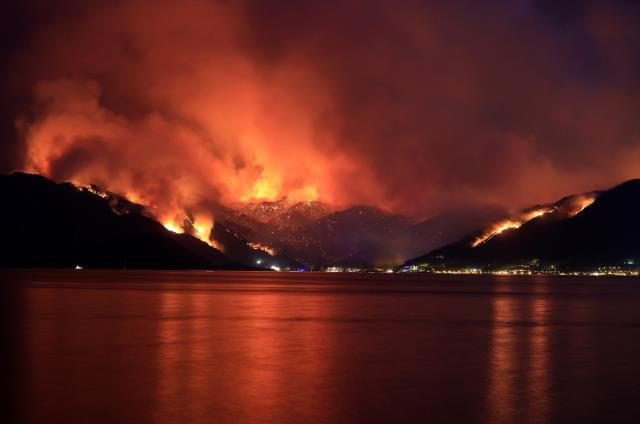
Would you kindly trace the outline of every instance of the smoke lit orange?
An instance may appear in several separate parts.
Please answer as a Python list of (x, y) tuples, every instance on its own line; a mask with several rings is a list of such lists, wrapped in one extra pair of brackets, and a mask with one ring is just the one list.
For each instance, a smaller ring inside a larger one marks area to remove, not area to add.
[[(392, 7), (379, 4), (363, 14), (354, 2), (340, 2), (339, 16), (324, 13), (324, 2), (277, 2), (265, 13), (263, 1), (187, 1), (178, 7), (169, 0), (110, 1), (109, 7), (99, 7), (94, 1), (60, 5), (58, 14), (26, 39), (9, 67), (22, 74), (6, 80), (9, 86), (19, 80), (19, 104), (11, 121), (18, 121), (22, 155), (15, 167), (60, 181), (99, 185), (152, 208), (162, 217), (209, 211), (213, 202), (231, 205), (289, 197), (298, 200), (316, 200), (339, 207), (363, 204), (420, 218), (478, 205), (521, 206), (586, 187), (596, 187), (637, 175), (640, 148), (619, 141), (635, 121), (635, 97), (610, 98), (611, 90), (583, 91), (571, 82), (565, 49), (537, 44), (540, 28), (528, 26), (503, 14), (510, 8), (484, 5), (501, 25), (473, 20), (482, 41), (467, 43), (461, 32), (468, 11), (446, 2), (399, 2)], [(594, 172), (591, 160), (604, 152), (615, 166), (608, 172)], [(552, 134), (573, 139), (574, 149), (561, 148)], [(507, 114), (502, 100), (528, 98), (531, 102), (510, 102)], [(572, 151), (572, 169), (563, 166), (566, 151)], [(532, 71), (529, 63), (557, 64)], [(515, 30), (522, 35), (517, 46), (509, 35)], [(528, 51), (529, 60), (522, 62), (521, 51)], [(441, 16), (441, 25), (434, 25), (433, 16)], [(616, 113), (602, 113), (606, 104)], [(509, 40), (495, 45), (485, 40)]]

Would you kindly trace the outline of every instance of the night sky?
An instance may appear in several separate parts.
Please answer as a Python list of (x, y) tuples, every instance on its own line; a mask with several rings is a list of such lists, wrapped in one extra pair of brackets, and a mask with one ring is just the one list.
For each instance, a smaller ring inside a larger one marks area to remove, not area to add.
[(564, 195), (603, 188), (640, 175), (640, 2), (631, 1), (476, 0), (424, 1), (399, 0), (375, 1), (194, 1), (134, 0), (103, 2), (26, 0), (1, 7), (0, 171), (23, 170), (40, 173), (59, 181), (96, 183), (147, 204), (196, 210), (217, 201), (232, 204), (290, 196), (301, 200), (321, 200), (337, 206), (363, 204), (424, 218), (454, 207), (493, 205), (515, 208), (554, 200)]

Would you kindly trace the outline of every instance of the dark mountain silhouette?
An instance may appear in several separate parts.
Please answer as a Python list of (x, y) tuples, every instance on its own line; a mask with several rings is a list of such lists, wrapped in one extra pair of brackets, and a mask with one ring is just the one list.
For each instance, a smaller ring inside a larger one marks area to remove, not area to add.
[(280, 202), (269, 202), (263, 207), (254, 204), (251, 209), (261, 211), (258, 217), (270, 216), (269, 220), (252, 218), (241, 212), (225, 213), (216, 216), (216, 220), (223, 223), (247, 240), (253, 240), (273, 247), (283, 254), (309, 266), (315, 265), (328, 266), (334, 265), (367, 267), (396, 265), (426, 250), (435, 248), (458, 239), (473, 228), (499, 216), (495, 210), (485, 210), (449, 213), (429, 220), (416, 223), (405, 217), (385, 212), (377, 208), (360, 206), (352, 207), (345, 210), (327, 213), (327, 208), (316, 202), (303, 202), (288, 206)]
[(460, 212), (445, 214), (429, 220), (416, 223), (405, 217), (385, 212), (376, 208), (359, 206), (333, 212), (321, 202), (292, 202), (285, 198), (278, 201), (252, 204), (240, 210), (214, 204), (215, 225), (211, 234), (221, 252), (189, 235), (171, 233), (152, 218), (143, 206), (95, 186), (80, 188), (68, 183), (58, 184), (38, 175), (15, 173), (0, 177), (0, 192), (5, 204), (0, 213), (8, 228), (3, 237), (3, 247), (7, 254), (0, 258), (0, 266), (40, 267), (139, 268), (210, 268), (242, 266), (291, 268), (338, 265), (367, 267), (397, 265), (410, 257), (453, 241), (477, 226), (497, 216), (495, 211)]
[(87, 189), (79, 190), (69, 183), (57, 184), (41, 176), (21, 173), (0, 176), (0, 194), (3, 200), (0, 217), (5, 226), (1, 240), (3, 253), (0, 257), (0, 267), (73, 267), (77, 265), (92, 268), (133, 268), (200, 269), (235, 267), (232, 261), (205, 243), (189, 235), (172, 233), (155, 221), (143, 215), (141, 207), (116, 196), (99, 196)]
[(570, 196), (554, 204), (555, 208), (522, 224), (519, 228), (508, 229), (474, 246), (475, 242), (484, 230), (478, 231), (469, 235), (458, 242), (433, 251), (428, 254), (408, 261), (407, 266), (427, 263), (451, 266), (464, 265), (479, 265), (484, 266), (544, 262), (568, 266), (599, 265), (617, 265), (640, 257), (640, 180), (630, 180), (607, 191), (588, 193), (596, 197), (593, 202), (575, 215), (569, 213), (571, 201), (579, 196)]
[(294, 259), (290, 256), (282, 253), (278, 250), (267, 245), (263, 245), (257, 242), (250, 241), (243, 237), (233, 226), (229, 227), (226, 224), (217, 222), (214, 227), (213, 232), (213, 237), (217, 244), (221, 246), (225, 255), (231, 259), (240, 263), (248, 264), (252, 266), (268, 268), (275, 267), (281, 268), (296, 269), (304, 268), (304, 265)]
[(392, 263), (397, 260), (397, 253), (390, 246), (395, 235), (405, 231), (410, 227), (411, 223), (407, 218), (387, 213), (375, 208), (361, 206), (351, 208), (331, 214), (307, 225), (290, 231), (283, 240), (286, 244), (282, 247), (287, 251), (295, 252), (306, 262), (328, 265), (341, 265), (374, 266)]

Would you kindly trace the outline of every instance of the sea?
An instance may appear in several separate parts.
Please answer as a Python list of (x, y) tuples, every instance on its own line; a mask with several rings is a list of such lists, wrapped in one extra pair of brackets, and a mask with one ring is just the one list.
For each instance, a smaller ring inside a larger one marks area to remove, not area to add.
[(601, 277), (251, 272), (60, 270), (0, 271), (2, 363), (4, 423), (234, 423), (636, 423), (640, 422), (640, 279), (636, 277)]

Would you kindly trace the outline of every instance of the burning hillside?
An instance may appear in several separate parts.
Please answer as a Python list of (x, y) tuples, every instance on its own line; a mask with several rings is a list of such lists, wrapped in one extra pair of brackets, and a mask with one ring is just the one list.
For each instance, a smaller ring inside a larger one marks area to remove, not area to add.
[(575, 216), (592, 203), (597, 197), (597, 193), (587, 193), (582, 195), (570, 196), (565, 198), (556, 203), (541, 206), (528, 209), (512, 216), (502, 219), (490, 225), (478, 236), (471, 242), (471, 247), (476, 247), (507, 230), (519, 228), (526, 223), (547, 214), (554, 214), (561, 218), (569, 218)]
[(494, 223), (472, 242), (472, 247), (475, 247), (479, 245), (509, 229), (514, 229), (518, 228), (527, 222), (531, 220), (553, 211), (553, 208), (548, 208), (544, 207), (525, 212), (520, 214)]
[[(586, 89), (575, 80), (573, 56), (564, 51), (582, 52), (583, 48), (564, 43), (545, 44), (539, 36), (553, 26), (537, 27), (535, 19), (522, 21), (519, 7), (482, 4), (491, 20), (469, 20), (466, 2), (374, 2), (364, 7), (358, 2), (285, 2), (196, 0), (180, 3), (164, 0), (113, 0), (107, 6), (94, 2), (54, 2), (49, 8), (34, 0), (24, 0), (17, 9), (37, 11), (41, 18), (4, 67), (8, 119), (16, 132), (12, 168), (40, 174), (58, 182), (72, 181), (80, 185), (97, 184), (147, 207), (170, 228), (180, 232), (194, 224), (203, 235), (213, 223), (207, 215), (216, 203), (241, 211), (245, 205), (288, 198), (295, 202), (321, 202), (334, 210), (363, 205), (422, 220), (448, 210), (480, 206), (513, 208), (637, 175), (639, 150), (625, 142), (637, 124), (632, 90), (613, 97), (611, 91)], [(606, 171), (594, 166), (593, 159), (604, 156), (617, 165)], [(592, 32), (597, 25), (575, 28), (595, 40), (591, 47), (603, 45)], [(591, 52), (587, 58), (608, 58), (600, 52)], [(514, 45), (513, 31), (524, 45)]]

